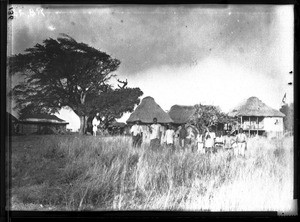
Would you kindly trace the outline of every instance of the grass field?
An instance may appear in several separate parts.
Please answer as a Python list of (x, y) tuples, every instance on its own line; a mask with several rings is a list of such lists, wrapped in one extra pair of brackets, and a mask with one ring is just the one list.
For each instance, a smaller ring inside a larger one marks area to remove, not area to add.
[(140, 149), (131, 148), (131, 139), (127, 137), (100, 137), (67, 135), (63, 136), (49, 135), (47, 136), (20, 136), (12, 137), (11, 146), (11, 165), (10, 176), (11, 180), (10, 205), (12, 210), (148, 210), (185, 210), (208, 211), (269, 211), (273, 210), (287, 212), (293, 210), (293, 137), (269, 140), (265, 138), (253, 138), (249, 140), (246, 157), (233, 157), (229, 152), (220, 152), (212, 155), (187, 152), (170, 153), (166, 148), (156, 151), (149, 150), (148, 145), (144, 143)]

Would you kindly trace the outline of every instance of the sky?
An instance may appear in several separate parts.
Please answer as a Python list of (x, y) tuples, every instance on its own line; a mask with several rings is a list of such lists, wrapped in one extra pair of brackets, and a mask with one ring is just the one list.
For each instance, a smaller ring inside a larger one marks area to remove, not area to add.
[[(288, 73), (293, 70), (294, 26), (293, 5), (185, 5), (172, 6), (102, 5), (70, 6), (56, 5), (13, 5), (15, 18), (8, 24), (8, 55), (25, 52), (23, 51), (48, 38), (57, 38), (61, 32), (69, 35), (79, 42), (83, 42), (93, 47), (105, 52), (121, 61), (121, 65), (115, 73), (120, 80), (128, 79), (128, 87), (139, 87), (144, 93), (141, 99), (150, 95), (165, 110), (169, 110), (172, 105), (194, 105), (198, 103), (219, 106), (223, 112), (228, 112), (243, 101), (252, 96), (256, 96), (268, 105), (276, 109), (281, 107), (283, 95), (287, 93), (287, 103), (293, 102), (293, 87), (287, 84), (293, 81), (293, 74)], [(79, 128), (79, 119), (74, 112), (65, 109), (56, 115), (70, 123), (67, 127), (75, 130)], [(130, 114), (126, 113), (119, 121), (125, 122)], [(18, 79), (13, 79), (11, 83), (13, 86)], [(116, 79), (112, 79), (112, 84), (116, 83)]]

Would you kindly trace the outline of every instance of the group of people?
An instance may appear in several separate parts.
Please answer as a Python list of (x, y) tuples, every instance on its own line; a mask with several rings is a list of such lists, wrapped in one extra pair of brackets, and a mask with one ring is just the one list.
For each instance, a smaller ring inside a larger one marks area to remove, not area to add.
[[(174, 152), (177, 146), (182, 150), (189, 149), (189, 148), (193, 151), (197, 150), (198, 152), (203, 153), (212, 153), (216, 152), (221, 149), (225, 150), (229, 150), (233, 151), (234, 155), (240, 155), (245, 156), (245, 151), (247, 147), (247, 137), (244, 132), (242, 128), (240, 128), (237, 135), (233, 135), (228, 131), (224, 137), (221, 132), (217, 132), (217, 135), (213, 132), (211, 128), (206, 128), (203, 132), (195, 131), (191, 126), (187, 127), (187, 125), (183, 124), (175, 131), (175, 127), (170, 124), (167, 124), (165, 129), (157, 122), (157, 118), (154, 118), (152, 124), (147, 126), (150, 134), (150, 148), (158, 148), (163, 144)], [(132, 136), (132, 147), (140, 147), (142, 143), (143, 139), (143, 135), (144, 131), (140, 121), (136, 121), (131, 128), (130, 132)]]
[(198, 151), (202, 153), (214, 153), (218, 151), (218, 150), (222, 150), (233, 151), (233, 153), (236, 157), (238, 155), (245, 156), (245, 152), (247, 148), (247, 137), (242, 128), (240, 128), (236, 136), (234, 131), (233, 134), (229, 131), (226, 132), (226, 135), (222, 136), (222, 131), (219, 131), (216, 135), (214, 132), (210, 132), (207, 128), (204, 134), (198, 134), (197, 139), (197, 141)]

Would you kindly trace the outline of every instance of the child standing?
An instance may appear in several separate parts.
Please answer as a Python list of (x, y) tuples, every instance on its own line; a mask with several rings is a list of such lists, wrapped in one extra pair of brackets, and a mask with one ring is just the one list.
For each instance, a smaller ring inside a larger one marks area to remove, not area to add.
[(206, 136), (205, 145), (205, 149), (206, 153), (211, 153), (213, 148), (214, 142), (210, 135), (209, 134)]
[(170, 124), (169, 126), (168, 124), (167, 129), (165, 133), (165, 142), (167, 146), (167, 147), (172, 149), (172, 151), (175, 151), (174, 140), (175, 142), (175, 132), (172, 126)]
[(245, 151), (247, 143), (247, 138), (245, 134), (244, 132), (243, 134), (243, 129), (241, 128), (240, 127), (238, 135), (236, 136), (237, 148), (237, 154), (242, 156), (245, 157)]
[(203, 137), (205, 136), (201, 133), (200, 132), (197, 136), (197, 143), (198, 153), (199, 151), (202, 155), (203, 154), (205, 153), (204, 144)]
[(218, 134), (217, 135), (215, 141), (215, 147), (218, 151), (218, 149), (222, 149), (224, 146), (224, 139), (222, 135), (222, 132), (220, 131), (216, 133)]
[(95, 137), (98, 129), (98, 125), (100, 124), (99, 116), (99, 113), (97, 113), (92, 122), (93, 128), (93, 134)]

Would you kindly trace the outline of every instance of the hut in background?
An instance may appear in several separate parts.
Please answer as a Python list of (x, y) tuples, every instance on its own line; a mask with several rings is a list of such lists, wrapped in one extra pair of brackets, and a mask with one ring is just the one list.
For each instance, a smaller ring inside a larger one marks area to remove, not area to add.
[(249, 136), (254, 134), (261, 135), (266, 134), (271, 137), (277, 136), (277, 137), (282, 135), (284, 130), (283, 121), (284, 114), (279, 111), (268, 106), (256, 97), (249, 97), (246, 102), (232, 110), (228, 115), (234, 117), (239, 117), (239, 127), (248, 132)]
[(126, 127), (126, 123), (114, 121), (114, 122), (111, 123), (108, 127), (108, 131), (110, 135), (124, 135), (124, 132)]
[(8, 130), (9, 135), (14, 135), (19, 133), (19, 121), (17, 117), (12, 114), (8, 112), (6, 112), (6, 118), (7, 122)]
[(19, 119), (19, 133), (22, 134), (45, 134), (58, 133), (65, 132), (66, 130), (66, 125), (69, 123), (54, 115), (44, 114), (35, 114), (33, 115), (29, 114), (31, 115), (26, 115)]
[(168, 113), (171, 118), (173, 121), (175, 125), (179, 126), (179, 125), (188, 123), (190, 119), (193, 115), (195, 113), (195, 109), (194, 106), (187, 106), (173, 105)]
[(176, 132), (178, 135), (178, 130), (180, 129), (182, 124), (186, 124), (186, 128), (189, 132), (191, 130), (195, 136), (195, 137), (198, 135), (199, 131), (197, 128), (189, 123), (196, 110), (195, 110), (194, 106), (187, 106), (177, 105), (173, 105), (169, 111), (168, 113), (172, 120), (173, 120), (173, 124), (177, 127), (177, 132)]
[(141, 121), (141, 122), (143, 129), (143, 141), (148, 143), (150, 134), (149, 129), (149, 124), (150, 126), (153, 122), (153, 118), (157, 118), (157, 122), (163, 125), (170, 123), (173, 123), (173, 121), (167, 113), (155, 102), (154, 98), (153, 98), (149, 96), (144, 98), (143, 98), (141, 102), (130, 116), (126, 122), (130, 125), (133, 125), (135, 121)]

